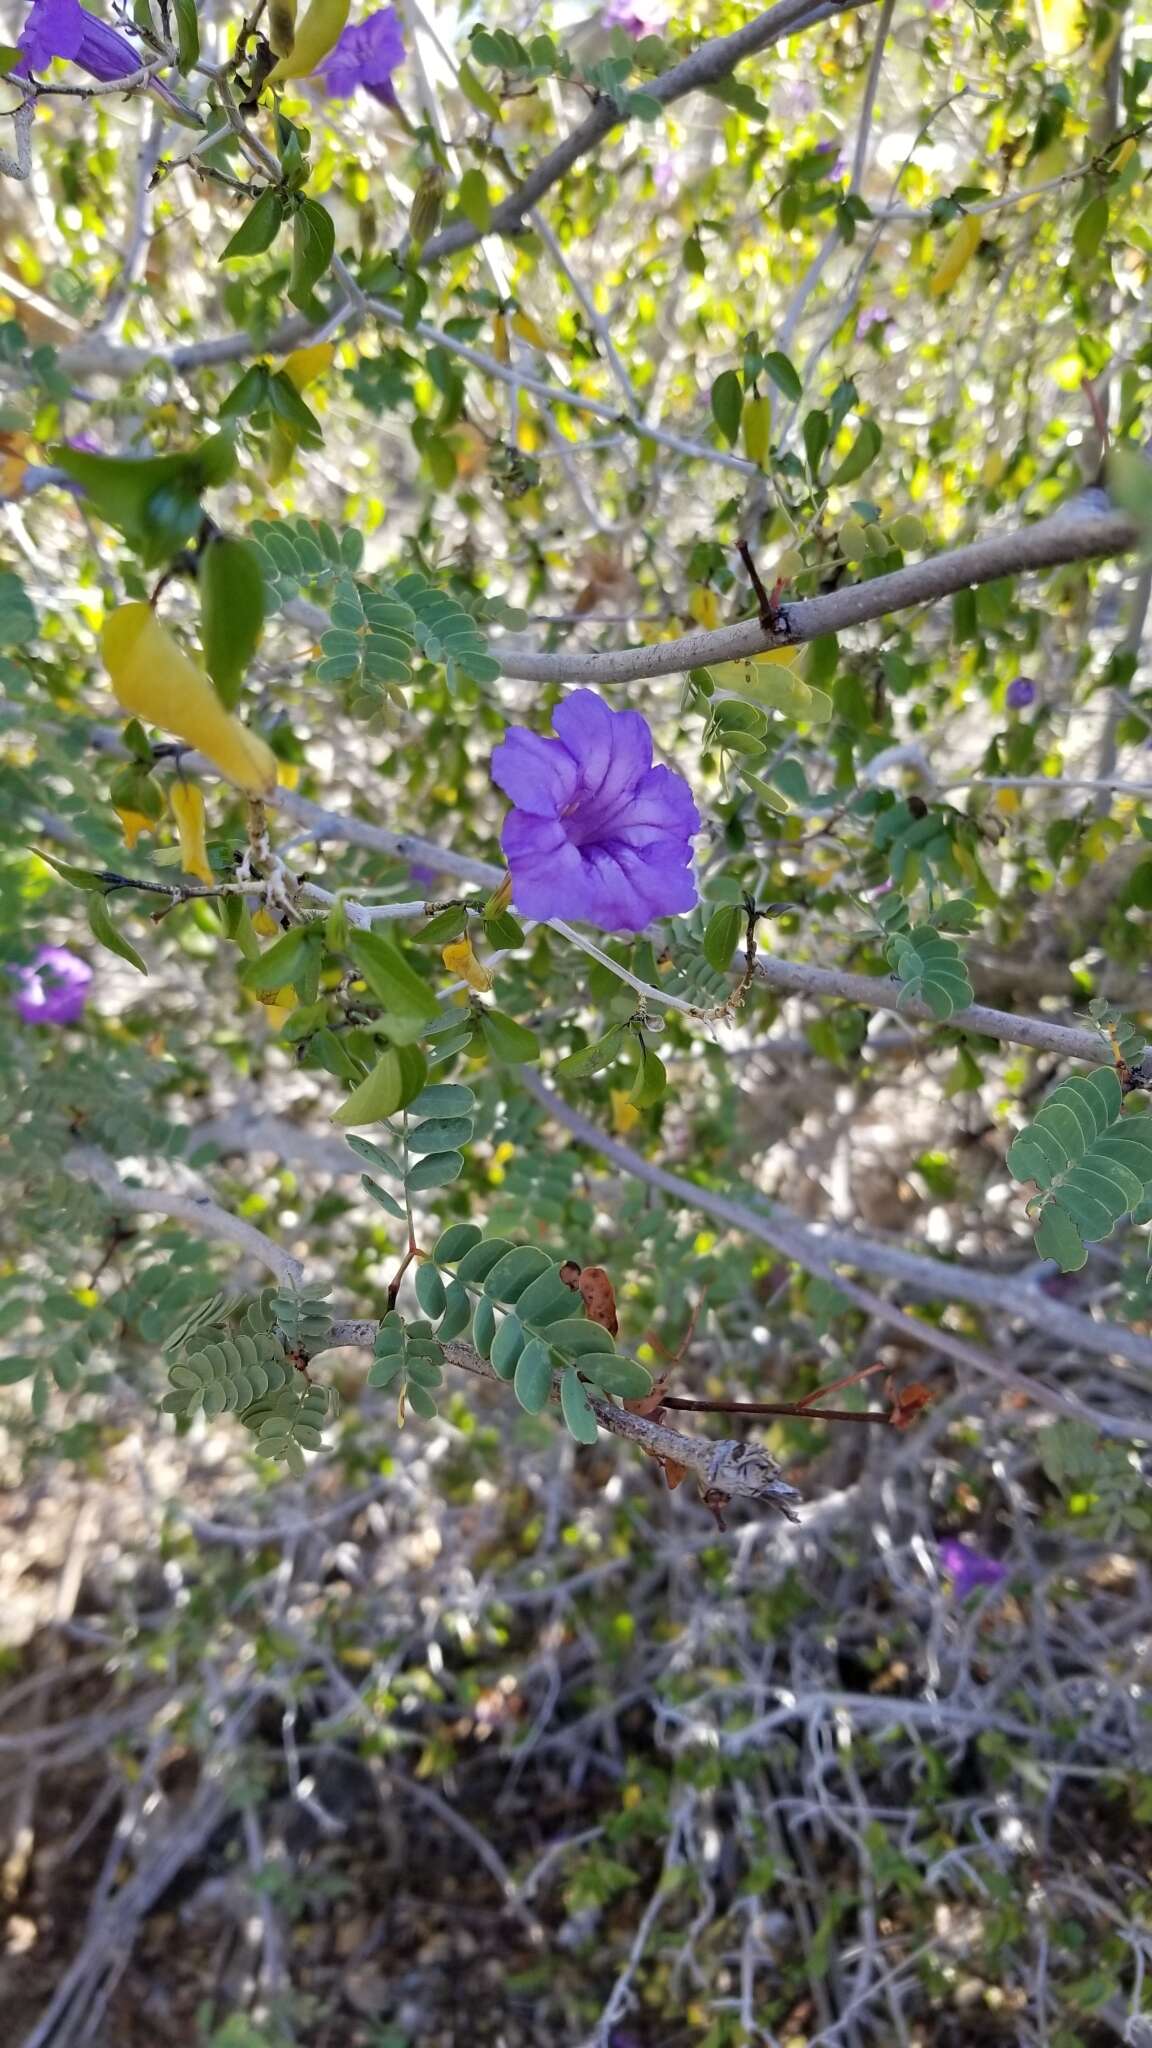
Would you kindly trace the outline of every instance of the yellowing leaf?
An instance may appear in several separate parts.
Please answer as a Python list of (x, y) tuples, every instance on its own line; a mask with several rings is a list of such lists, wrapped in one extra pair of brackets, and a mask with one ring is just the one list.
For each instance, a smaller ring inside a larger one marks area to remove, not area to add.
[(691, 591), (688, 601), (688, 609), (691, 617), (702, 627), (711, 631), (719, 625), (719, 601), (715, 591), (704, 587), (696, 587)]
[(442, 951), (442, 961), (448, 971), (464, 980), (470, 988), (479, 993), (490, 991), (493, 985), (493, 977), (477, 958), (472, 947), (470, 939), (466, 937), (445, 946)]
[(351, 0), (312, 0), (312, 4), (296, 28), (291, 55), (280, 59), (267, 76), (266, 84), (271, 85), (308, 76), (317, 70), (337, 42), (347, 22)]
[(102, 634), (103, 655), (116, 697), (125, 711), (161, 727), (207, 755), (227, 778), (251, 795), (266, 796), (276, 787), (277, 761), (264, 739), (250, 731), (223, 706), (205, 672), (192, 661), (145, 601), (125, 603), (107, 615)]
[(506, 365), (510, 359), (510, 347), (507, 320), (501, 315), (497, 315), (493, 324), (493, 353), (495, 360)]
[(1020, 811), (1021, 803), (1019, 792), (1009, 789), (1003, 789), (995, 792), (994, 805), (1001, 813), (1010, 814)]
[(942, 297), (954, 286), (979, 247), (983, 233), (982, 220), (970, 213), (962, 219), (941, 261), (930, 279), (928, 289), (933, 297)]
[(719, 664), (709, 671), (716, 686), (723, 691), (737, 695), (765, 708), (775, 710), (792, 719), (814, 724), (826, 723), (832, 718), (833, 701), (826, 692), (805, 682), (794, 667), (803, 650), (788, 648), (762, 653), (742, 661)]
[(214, 878), (207, 854), (204, 798), (197, 785), (175, 781), (169, 792), (172, 811), (178, 828), (182, 870), (211, 886)]
[(270, 994), (262, 994), (258, 998), (264, 1008), (266, 1016), (271, 1029), (278, 1031), (291, 1013), (297, 1006), (297, 996), (295, 988), (289, 984)]
[(252, 929), (261, 936), (275, 937), (280, 935), (280, 926), (265, 907), (261, 905), (252, 916)]
[(629, 1098), (627, 1091), (618, 1089), (611, 1089), (612, 1129), (617, 1135), (626, 1136), (641, 1119), (641, 1111)]
[(546, 351), (554, 346), (550, 341), (538, 322), (529, 315), (521, 311), (512, 314), (511, 323), (512, 332), (535, 348)]

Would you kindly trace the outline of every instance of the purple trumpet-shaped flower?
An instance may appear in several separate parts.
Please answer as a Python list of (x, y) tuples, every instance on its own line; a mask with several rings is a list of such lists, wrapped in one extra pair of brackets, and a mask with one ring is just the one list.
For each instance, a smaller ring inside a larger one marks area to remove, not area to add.
[(361, 87), (383, 105), (396, 106), (396, 97), (391, 75), (405, 62), (405, 48), (401, 23), (395, 7), (389, 6), (370, 14), (361, 21), (345, 28), (323, 67), (325, 91), (333, 99), (348, 99)]
[[(13, 75), (23, 76), (32, 71), (44, 70), (55, 58), (72, 61), (100, 83), (110, 83), (137, 73), (148, 59), (127, 36), (81, 5), (79, 0), (33, 0), (19, 39), (20, 59), (13, 69)], [(168, 87), (154, 78), (150, 89), (184, 120), (199, 126), (197, 119)]]
[(655, 918), (689, 911), (698, 899), (691, 867), (691, 839), (701, 822), (687, 782), (668, 767), (652, 765), (652, 738), (645, 719), (636, 711), (614, 712), (591, 690), (576, 690), (554, 709), (553, 722), (558, 739), (545, 739), (520, 726), (512, 728), (492, 756), (492, 776), (514, 805), (503, 826), (502, 845), (512, 876), (514, 906), (533, 919), (573, 918), (616, 932), (638, 932)]
[(1008, 685), (1005, 695), (1005, 701), (1008, 708), (1014, 710), (1025, 710), (1034, 703), (1037, 695), (1037, 686), (1033, 680), (1022, 675), (1017, 677)]
[(30, 963), (13, 969), (20, 986), (13, 998), (13, 1006), (24, 1023), (59, 1026), (77, 1023), (83, 1012), (93, 971), (88, 964), (65, 948), (43, 945)]
[(956, 1537), (939, 1542), (938, 1553), (941, 1565), (953, 1581), (956, 1594), (962, 1599), (981, 1587), (997, 1585), (1006, 1577), (1006, 1566)]

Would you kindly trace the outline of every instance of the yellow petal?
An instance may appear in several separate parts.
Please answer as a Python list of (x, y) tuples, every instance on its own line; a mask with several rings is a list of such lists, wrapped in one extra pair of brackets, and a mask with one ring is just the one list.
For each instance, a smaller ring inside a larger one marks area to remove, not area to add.
[(493, 324), (493, 355), (498, 362), (506, 364), (510, 361), (510, 349), (507, 322), (503, 316), (497, 315)]
[(277, 771), (279, 785), (288, 790), (295, 790), (299, 783), (300, 773), (299, 764), (279, 759)]
[(445, 946), (442, 951), (442, 961), (448, 971), (464, 980), (471, 989), (477, 992), (487, 992), (493, 986), (493, 978), (476, 957), (469, 938), (465, 937)]
[(511, 322), (512, 332), (539, 350), (548, 350), (552, 345), (544, 331), (532, 317), (519, 311), (512, 315)]
[(261, 936), (280, 936), (280, 927), (267, 910), (262, 906), (252, 915), (252, 926), (254, 931)]
[(715, 591), (704, 587), (696, 587), (689, 593), (688, 606), (691, 617), (702, 627), (709, 630), (715, 629), (719, 622), (719, 601)]
[(279, 990), (259, 998), (270, 1026), (274, 1030), (278, 1031), (297, 1005), (297, 996), (293, 985), (285, 985)]
[(293, 351), (284, 360), (283, 369), (298, 392), (302, 390), (331, 366), (336, 354), (336, 346), (330, 343), (317, 343)]
[(154, 821), (141, 813), (117, 808), (116, 813), (120, 820), (123, 830), (127, 851), (133, 851), (142, 832), (152, 833), (155, 829)]

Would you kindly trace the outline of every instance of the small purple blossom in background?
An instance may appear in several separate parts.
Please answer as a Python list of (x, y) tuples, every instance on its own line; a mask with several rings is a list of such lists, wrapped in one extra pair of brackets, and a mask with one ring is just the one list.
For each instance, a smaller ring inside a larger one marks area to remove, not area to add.
[(334, 99), (348, 99), (361, 87), (383, 105), (395, 106), (397, 102), (391, 75), (405, 62), (405, 48), (401, 23), (395, 7), (388, 6), (345, 28), (323, 67), (323, 81), (326, 92)]
[(515, 726), (492, 754), (492, 777), (514, 804), (503, 828), (502, 845), (512, 875), (514, 907), (530, 918), (576, 918), (614, 932), (636, 932), (658, 917), (687, 912), (697, 903), (690, 841), (701, 822), (687, 782), (668, 767), (652, 765), (652, 737), (645, 719), (636, 711), (613, 711), (591, 690), (576, 690), (554, 709), (553, 722), (558, 738), (549, 740)]
[(1005, 701), (1008, 708), (1015, 711), (1027, 709), (1036, 701), (1037, 687), (1033, 680), (1022, 675), (1015, 678), (1007, 687)]
[(409, 865), (409, 876), (412, 883), (418, 887), (432, 892), (446, 871), (428, 865), (420, 861), (411, 861)]
[(619, 28), (638, 41), (647, 35), (660, 34), (667, 24), (668, 10), (659, 0), (609, 0), (600, 13), (600, 27), (606, 30)]
[(60, 1026), (77, 1022), (83, 1013), (93, 970), (88, 964), (65, 948), (44, 945), (38, 950), (31, 963), (11, 969), (20, 985), (13, 999), (13, 1006), (24, 1023)]
[(939, 1561), (944, 1571), (952, 1578), (957, 1596), (963, 1599), (979, 1588), (1000, 1584), (1007, 1575), (1006, 1566), (957, 1538), (941, 1540), (938, 1546)]
[(872, 329), (887, 324), (893, 319), (888, 307), (882, 303), (877, 303), (862, 310), (857, 319), (855, 330), (855, 339), (864, 340)]

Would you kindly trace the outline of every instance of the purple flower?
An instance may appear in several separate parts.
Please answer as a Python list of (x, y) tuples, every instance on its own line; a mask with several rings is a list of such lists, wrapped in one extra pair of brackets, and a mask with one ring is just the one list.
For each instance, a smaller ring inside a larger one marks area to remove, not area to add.
[(19, 40), (21, 60), (14, 68), (17, 75), (46, 68), (55, 57), (73, 61), (95, 78), (105, 83), (136, 72), (143, 59), (128, 38), (85, 9), (78, 0), (34, 0)]
[(77, 1022), (83, 1013), (93, 970), (88, 964), (65, 948), (44, 945), (30, 963), (13, 969), (21, 986), (13, 998), (13, 1006), (24, 1023), (60, 1026)]
[(401, 23), (394, 6), (388, 6), (367, 16), (360, 22), (345, 28), (323, 67), (325, 90), (334, 99), (349, 99), (360, 86), (382, 104), (392, 106), (397, 103), (391, 75), (405, 62), (405, 49)]
[(578, 918), (612, 932), (639, 931), (656, 917), (689, 911), (698, 899), (691, 869), (691, 837), (701, 823), (689, 787), (681, 776), (664, 766), (652, 766), (652, 736), (644, 718), (636, 711), (614, 712), (591, 690), (577, 690), (556, 708), (552, 716), (558, 739), (545, 739), (524, 728), (513, 727), (492, 755), (492, 777), (515, 805), (505, 821), (501, 842), (512, 875), (514, 906), (530, 918)]
[(999, 1584), (1006, 1576), (1006, 1566), (957, 1538), (941, 1540), (937, 1548), (941, 1565), (953, 1580), (957, 1596), (962, 1599), (981, 1587)]
[(445, 871), (420, 861), (411, 861), (409, 865), (409, 876), (412, 884), (431, 892)]
[(892, 318), (889, 308), (881, 302), (862, 309), (857, 320), (855, 330), (855, 339), (863, 340), (873, 328), (888, 324)]
[[(81, 5), (79, 0), (33, 0), (19, 40), (20, 60), (13, 68), (13, 75), (20, 76), (45, 68), (56, 58), (72, 61), (100, 82), (111, 82), (138, 72), (146, 58), (129, 38)], [(168, 87), (154, 78), (150, 89), (185, 120), (199, 126), (198, 120)]]
[(600, 26), (607, 31), (618, 27), (637, 41), (650, 34), (660, 34), (666, 24), (667, 10), (660, 0), (609, 0), (600, 13)]
[(1007, 687), (1005, 701), (1008, 708), (1015, 711), (1027, 709), (1034, 703), (1037, 695), (1037, 686), (1033, 680), (1022, 675), (1015, 678)]

